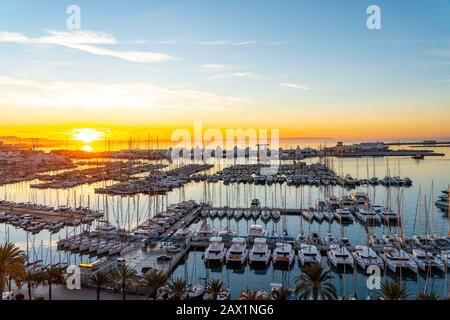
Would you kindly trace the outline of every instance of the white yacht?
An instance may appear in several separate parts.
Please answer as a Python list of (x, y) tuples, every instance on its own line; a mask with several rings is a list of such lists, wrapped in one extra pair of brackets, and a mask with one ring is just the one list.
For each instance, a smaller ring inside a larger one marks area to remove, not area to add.
[(361, 221), (365, 223), (374, 223), (376, 224), (381, 223), (381, 218), (374, 210), (370, 208), (361, 207), (356, 210), (355, 214), (357, 218)]
[(252, 247), (250, 251), (249, 256), (250, 263), (262, 263), (266, 265), (269, 263), (270, 259), (271, 256), (270, 251), (265, 238), (255, 238), (253, 247)]
[(381, 249), (388, 245), (388, 244), (384, 239), (380, 237), (375, 233), (370, 233), (369, 236), (369, 242), (370, 246)]
[(109, 251), (113, 246), (116, 243), (110, 242), (104, 242), (100, 243), (97, 249), (97, 255), (101, 255), (109, 252)]
[(383, 269), (384, 269), (384, 264), (383, 260), (379, 257), (373, 249), (367, 246), (360, 245), (356, 245), (355, 250), (352, 254), (357, 264), (365, 271), (368, 266), (375, 265)]
[(321, 255), (319, 251), (315, 245), (308, 244), (304, 243), (300, 244), (300, 249), (298, 254), (299, 260), (302, 265), (314, 263), (320, 263), (321, 261)]
[(201, 298), (205, 292), (206, 288), (205, 284), (203, 283), (199, 283), (192, 287), (192, 288), (190, 292), (189, 293), (189, 297), (190, 299), (195, 300)]
[(338, 245), (333, 244), (334, 245), (331, 245), (329, 251), (328, 249), (327, 255), (331, 263), (334, 267), (348, 266), (353, 268), (354, 264), (354, 260), (352, 256), (349, 252), (346, 247)]
[(435, 256), (430, 252), (426, 251), (422, 249), (413, 249), (412, 253), (412, 257), (417, 264), (420, 269), (420, 270), (425, 271), (431, 268), (432, 269), (437, 269), (441, 271), (441, 272), (445, 272), (446, 268), (445, 262), (442, 258), (441, 256)]
[(266, 221), (270, 220), (272, 216), (271, 211), (270, 209), (266, 208), (265, 208), (261, 210), (261, 219)]
[(235, 263), (235, 262), (243, 264), (246, 262), (248, 255), (248, 250), (246, 246), (246, 242), (244, 238), (236, 237), (232, 239), (232, 244), (226, 255), (226, 262), (229, 263)]
[(274, 248), (273, 255), (273, 259), (274, 263), (279, 264), (286, 264), (290, 265), (294, 262), (295, 254), (291, 244), (285, 243), (276, 243), (275, 250)]
[(228, 229), (220, 230), (217, 235), (219, 237), (225, 238), (229, 238), (227, 239), (237, 236), (237, 233), (227, 228)]
[(158, 232), (153, 229), (138, 229), (134, 231), (132, 237), (135, 239), (140, 240), (149, 239), (147, 238), (158, 236)]
[(409, 239), (406, 235), (402, 234), (384, 234), (382, 237), (383, 240), (389, 245), (404, 245), (408, 243)]
[(390, 209), (384, 208), (380, 207), (382, 208), (376, 208), (374, 209), (376, 213), (380, 216), (382, 222), (386, 224), (395, 224), (398, 220), (398, 214)]
[(262, 238), (266, 237), (266, 231), (263, 226), (259, 225), (251, 225), (251, 226), (248, 232), (248, 238), (252, 239), (253, 238)]
[(324, 239), (324, 244), (329, 246), (333, 244), (337, 244), (339, 243), (339, 239), (337, 239), (337, 238), (333, 236), (331, 232), (328, 232)]
[(238, 209), (234, 211), (234, 218), (237, 219), (241, 219), (243, 216), (244, 211), (240, 209)]
[(248, 209), (246, 209), (243, 214), (246, 219), (247, 219), (251, 218), (252, 214), (252, 211)]
[(251, 203), (251, 207), (252, 209), (256, 209), (260, 208), (260, 203), (259, 199), (253, 199)]
[(315, 218), (318, 222), (322, 222), (324, 219), (324, 213), (321, 211), (315, 211), (313, 212), (314, 220)]
[(281, 213), (280, 210), (276, 209), (274, 210), (272, 210), (271, 215), (272, 213), (272, 218), (276, 220), (280, 218), (281, 217)]
[(400, 272), (400, 268), (401, 269), (409, 270), (417, 274), (418, 272), (418, 267), (415, 261), (411, 257), (411, 256), (401, 249), (397, 249), (392, 247), (386, 247), (381, 257), (384, 261), (388, 269), (395, 273)]
[(209, 245), (205, 251), (204, 256), (204, 258), (205, 262), (212, 261), (218, 262), (222, 262), (225, 258), (226, 250), (224, 246), (224, 244), (221, 237), (211, 237), (209, 241)]
[(260, 215), (260, 210), (258, 209), (253, 209), (252, 212), (252, 216), (254, 219), (258, 219)]
[(431, 235), (414, 235), (413, 237), (413, 241), (421, 248), (429, 248), (434, 246), (435, 244), (435, 242)]
[(323, 213), (324, 219), (329, 220), (327, 221), (332, 222), (334, 220), (335, 216), (334, 212), (328, 211), (324, 211)]
[(217, 213), (217, 215), (219, 218), (223, 218), (225, 216), (226, 212), (225, 210), (221, 209), (219, 209)]
[(99, 234), (105, 238), (111, 238), (115, 237), (116, 233), (116, 227), (110, 224), (106, 224), (106, 225), (98, 227), (96, 230), (97, 230)]
[(212, 209), (209, 211), (209, 215), (211, 218), (215, 218), (217, 216), (218, 212), (218, 210), (216, 209)]
[(45, 228), (49, 230), (50, 231), (58, 231), (64, 227), (64, 223), (59, 221), (53, 221), (45, 225)]
[(343, 209), (336, 209), (335, 216), (338, 221), (343, 223), (348, 222), (353, 222), (354, 220), (354, 219), (351, 213), (350, 209), (346, 208), (341, 208)]

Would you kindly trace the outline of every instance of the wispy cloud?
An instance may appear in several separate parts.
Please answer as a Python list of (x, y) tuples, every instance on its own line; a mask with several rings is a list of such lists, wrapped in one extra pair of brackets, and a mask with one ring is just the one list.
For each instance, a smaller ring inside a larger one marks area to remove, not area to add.
[(277, 85), (284, 87), (292, 88), (294, 89), (305, 90), (309, 90), (310, 88), (306, 86), (300, 84), (290, 83), (280, 83)]
[(257, 75), (251, 72), (236, 72), (234, 73), (220, 74), (216, 74), (209, 77), (212, 79), (217, 79), (236, 78), (240, 78), (259, 79), (264, 79), (264, 77)]
[(154, 41), (142, 39), (138, 39), (138, 40), (131, 41), (131, 44), (144, 44), (161, 45), (167, 45), (174, 44), (178, 41), (174, 40), (166, 40)]
[(36, 44), (56, 45), (78, 50), (92, 54), (102, 56), (109, 56), (132, 62), (141, 63), (157, 62), (178, 59), (165, 53), (155, 52), (133, 51), (119, 51), (101, 48), (93, 45), (113, 45), (118, 43), (116, 39), (112, 36), (103, 32), (83, 31), (67, 32), (53, 31), (49, 30), (47, 35), (35, 38), (29, 37), (21, 33), (0, 32), (0, 42), (6, 42), (29, 45)]
[(252, 102), (244, 98), (217, 94), (209, 92), (182, 87), (157, 85), (150, 83), (137, 82), (133, 83), (120, 83), (82, 82), (67, 81), (43, 82), (0, 75), (0, 84), (2, 88), (0, 95), (0, 106), (42, 107), (67, 108), (132, 108), (155, 109), (175, 108), (182, 109), (223, 109), (245, 105)]
[(201, 71), (204, 72), (209, 73), (218, 71), (223, 70), (226, 66), (223, 64), (204, 64), (200, 66)]
[(212, 40), (210, 41), (198, 41), (194, 43), (196, 44), (205, 46), (209, 46), (228, 45), (243, 46), (248, 45), (255, 44), (258, 42), (254, 40), (237, 41), (221, 40)]

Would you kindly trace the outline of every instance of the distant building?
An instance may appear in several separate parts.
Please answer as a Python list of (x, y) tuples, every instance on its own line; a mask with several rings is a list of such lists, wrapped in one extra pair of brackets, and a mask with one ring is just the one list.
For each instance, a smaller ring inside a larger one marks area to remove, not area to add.
[(389, 149), (389, 146), (387, 145), (383, 142), (364, 142), (359, 144), (345, 145), (344, 146), (343, 142), (339, 142), (333, 147), (324, 148), (324, 151), (339, 153), (346, 153), (360, 151), (385, 151)]

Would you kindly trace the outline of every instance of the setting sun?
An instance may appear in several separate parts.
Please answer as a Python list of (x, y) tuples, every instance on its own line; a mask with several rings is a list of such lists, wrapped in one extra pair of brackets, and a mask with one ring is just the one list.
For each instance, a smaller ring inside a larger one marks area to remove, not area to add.
[(101, 140), (104, 136), (104, 132), (96, 130), (97, 129), (87, 128), (83, 128), (81, 129), (75, 129), (71, 131), (73, 139), (74, 140), (80, 141), (86, 143), (91, 143), (95, 141)]

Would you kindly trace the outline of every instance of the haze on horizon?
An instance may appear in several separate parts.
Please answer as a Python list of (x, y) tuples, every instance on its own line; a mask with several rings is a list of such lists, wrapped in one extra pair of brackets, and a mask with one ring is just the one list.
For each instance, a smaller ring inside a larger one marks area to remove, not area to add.
[[(388, 140), (425, 138), (442, 139), (450, 137), (450, 2), (445, 0), (427, 1), (344, 1), (266, 1), (263, 5), (257, 0), (239, 1), (134, 1), (132, 5), (118, 1), (110, 2), (78, 0), (73, 3), (81, 7), (81, 30), (73, 31), (66, 28), (66, 8), (73, 2), (44, 0), (38, 3), (21, 0), (0, 5), (0, 136), (38, 137), (65, 140), (78, 128), (91, 128), (107, 132), (112, 139), (125, 139), (131, 136), (146, 137), (150, 134), (168, 138), (173, 130), (180, 128), (192, 129), (195, 120), (202, 120), (205, 128), (269, 128), (280, 129), (281, 137), (326, 137), (345, 140)], [(372, 3), (381, 7), (382, 30), (368, 30), (366, 26), (367, 8)]]

